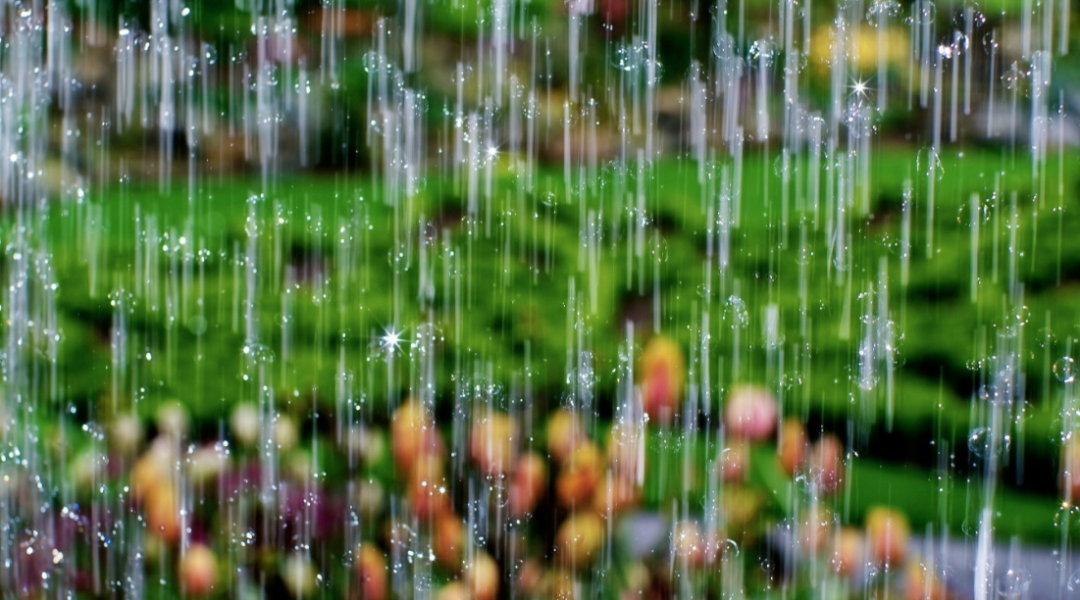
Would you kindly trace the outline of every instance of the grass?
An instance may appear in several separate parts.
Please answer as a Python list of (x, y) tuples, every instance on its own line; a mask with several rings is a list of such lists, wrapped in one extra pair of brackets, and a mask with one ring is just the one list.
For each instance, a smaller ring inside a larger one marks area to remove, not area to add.
[[(972, 426), (972, 406), (1003, 328), (1022, 324), (1025, 403), (1015, 419), (1015, 453), (1023, 452), (1028, 473), (1022, 482), (1013, 465), (1005, 470), (1008, 485), (1050, 494), (1055, 490), (1061, 385), (1050, 376), (1050, 363), (1066, 351), (1078, 313), (1071, 291), (1080, 268), (1080, 246), (1064, 233), (1080, 226), (1076, 205), (1078, 180), (1075, 155), (1050, 160), (1038, 179), (1007, 150), (972, 148), (942, 156), (936, 195), (933, 251), (927, 252), (925, 161), (913, 148), (881, 145), (870, 162), (871, 212), (852, 219), (851, 271), (841, 271), (830, 258), (821, 215), (817, 228), (791, 204), (787, 230), (777, 227), (781, 207), (775, 155), (752, 149), (744, 164), (741, 222), (731, 236), (731, 267), (712, 271), (712, 291), (706, 295), (707, 212), (693, 162), (676, 160), (658, 163), (643, 181), (655, 219), (647, 228), (643, 257), (635, 257), (625, 237), (627, 218), (607, 212), (601, 264), (580, 271), (581, 206), (562, 200), (561, 172), (540, 171), (534, 191), (525, 191), (504, 157), (490, 201), (491, 227), (469, 232), (461, 193), (448, 181), (432, 180), (396, 209), (383, 200), (381, 189), (365, 178), (283, 176), (256, 202), (257, 179), (203, 180), (190, 207), (186, 190), (130, 183), (81, 204), (61, 203), (52, 207), (46, 234), (53, 250), (50, 276), (61, 285), (55, 296), (60, 333), (58, 390), (83, 415), (98, 418), (132, 407), (149, 417), (163, 399), (180, 398), (191, 408), (202, 431), (213, 432), (237, 400), (253, 399), (263, 383), (278, 391), (280, 405), (304, 419), (338, 409), (342, 380), (351, 381), (349, 394), (376, 420), (417, 381), (415, 367), (424, 359), (411, 344), (418, 335), (431, 336), (437, 398), (443, 404), (494, 377), (512, 393), (529, 377), (537, 416), (567, 399), (567, 357), (586, 349), (593, 358), (595, 394), (601, 417), (609, 410), (624, 318), (637, 319), (639, 333), (651, 329), (652, 285), (659, 282), (661, 327), (688, 351), (699, 340), (702, 311), (711, 312), (712, 370), (723, 381), (775, 381), (778, 367), (760, 335), (766, 306), (776, 305), (786, 342), (784, 410), (825, 428), (893, 442), (856, 445), (868, 456), (886, 461), (857, 475), (869, 482), (923, 478), (940, 457), (929, 438), (956, 453), (958, 478), (967, 476), (966, 440)], [(878, 285), (881, 266), (888, 271), (889, 317), (897, 332), (891, 419), (887, 419), (883, 364), (878, 365), (878, 383), (869, 392), (859, 387), (857, 347), (866, 292)], [(273, 352), (273, 362), (260, 366), (244, 359), (247, 268), (255, 268), (256, 338)], [(982, 208), (979, 296), (973, 303), (969, 293), (972, 193)], [(636, 176), (606, 169), (585, 209), (609, 210), (612, 188), (634, 189)], [(901, 284), (902, 190), (912, 180), (910, 278)], [(394, 248), (418, 247), (399, 236), (422, 219), (430, 242), (426, 259)], [(1024, 288), (1024, 307), (1007, 303), (1009, 257)], [(122, 361), (126, 374), (117, 380), (110, 331), (124, 321)], [(394, 326), (402, 329), (404, 344), (390, 358), (377, 339)], [(852, 510), (879, 500), (876, 483), (860, 487)], [(1002, 243), (1015, 197), (1017, 252)], [(735, 346), (733, 295), (748, 308)], [(435, 281), (422, 301), (418, 269), (424, 259)], [(898, 500), (920, 518), (935, 521), (914, 496)], [(126, 378), (136, 373), (141, 389), (134, 395)], [(643, 279), (626, 279), (628, 260)], [(723, 394), (713, 394), (713, 415)], [(950, 524), (962, 522), (949, 507)]]

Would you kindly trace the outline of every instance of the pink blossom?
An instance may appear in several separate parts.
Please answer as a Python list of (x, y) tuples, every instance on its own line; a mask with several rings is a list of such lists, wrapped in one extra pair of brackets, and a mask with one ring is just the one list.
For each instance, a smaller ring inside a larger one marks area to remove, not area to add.
[(777, 404), (771, 392), (762, 387), (747, 385), (741, 385), (733, 389), (728, 399), (725, 407), (724, 420), (729, 434), (735, 437), (755, 441), (765, 440), (773, 435), (777, 422)]

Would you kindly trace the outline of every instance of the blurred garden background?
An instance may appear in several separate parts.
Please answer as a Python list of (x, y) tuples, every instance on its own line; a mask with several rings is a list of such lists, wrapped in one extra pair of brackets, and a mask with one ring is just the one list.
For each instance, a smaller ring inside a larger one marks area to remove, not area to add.
[(0, 340), (0, 591), (18, 598), (589, 598), (1064, 598), (1080, 595), (1080, 566), (1071, 551), (1080, 521), (1080, 400), (1075, 347), (1080, 338), (1080, 69), (1072, 0), (714, 0), (311, 0), (4, 0), (0, 10)]

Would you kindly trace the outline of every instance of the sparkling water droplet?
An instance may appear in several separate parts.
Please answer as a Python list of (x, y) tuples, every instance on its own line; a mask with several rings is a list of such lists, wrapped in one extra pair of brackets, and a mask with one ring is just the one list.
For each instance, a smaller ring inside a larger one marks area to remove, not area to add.
[(1003, 573), (997, 584), (997, 593), (1003, 598), (1013, 599), (1022, 597), (1028, 592), (1031, 582), (1031, 575), (1026, 569), (1016, 568), (1011, 568)]
[(1009, 451), (1009, 445), (1011, 440), (1008, 435), (1003, 436), (998, 442), (998, 444), (994, 444), (994, 430), (988, 427), (975, 427), (968, 436), (968, 450), (974, 455), (981, 459), (985, 459), (992, 452), (998, 455), (1005, 451)]
[(755, 63), (761, 62), (766, 66), (771, 66), (773, 60), (779, 53), (779, 48), (777, 44), (770, 39), (762, 39), (754, 42), (750, 47), (748, 51), (748, 59)]
[(256, 363), (261, 363), (266, 364), (274, 362), (274, 352), (267, 345), (256, 343), (251, 343), (244, 346), (242, 350), (243, 355)]
[(1002, 393), (994, 383), (988, 383), (981, 386), (978, 391), (979, 399), (985, 402), (993, 404), (1004, 404), (1008, 399), (1007, 395)]
[(866, 18), (867, 22), (873, 27), (877, 27), (887, 19), (893, 18), (899, 15), (901, 7), (899, 3), (894, 0), (876, 0), (867, 11)]
[(984, 458), (989, 455), (992, 447), (992, 429), (984, 427), (978, 427), (971, 431), (968, 438), (968, 447), (970, 452), (974, 455), (980, 458)]
[(1075, 360), (1070, 357), (1066, 356), (1057, 360), (1052, 367), (1053, 372), (1056, 378), (1063, 383), (1069, 383), (1075, 380), (1077, 371)]
[(372, 74), (378, 72), (382, 67), (382, 57), (375, 51), (370, 51), (365, 53), (362, 60), (364, 69), (367, 73)]
[(939, 182), (944, 178), (944, 171), (938, 153), (932, 148), (924, 147), (917, 154), (916, 159), (917, 169), (928, 177), (934, 176)]
[(503, 473), (486, 475), (486, 480), (490, 502), (492, 506), (496, 506), (502, 508), (508, 506), (510, 498), (510, 487), (506, 477)]
[(735, 46), (735, 40), (733, 36), (725, 32), (716, 36), (713, 43), (713, 52), (716, 57), (722, 59), (727, 59), (733, 57)]
[(876, 579), (881, 569), (878, 567), (878, 563), (874, 562), (868, 562), (865, 566), (865, 578), (866, 582), (873, 582), (874, 579)]
[(745, 303), (742, 299), (733, 295), (729, 297), (724, 317), (732, 328), (741, 328), (746, 327), (749, 319), (749, 313)]

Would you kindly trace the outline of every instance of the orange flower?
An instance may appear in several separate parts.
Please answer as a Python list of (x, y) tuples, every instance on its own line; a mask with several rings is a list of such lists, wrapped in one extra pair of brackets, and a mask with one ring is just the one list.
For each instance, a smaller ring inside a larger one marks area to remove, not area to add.
[(806, 458), (808, 447), (808, 439), (805, 425), (799, 419), (789, 418), (784, 420), (780, 432), (778, 446), (778, 458), (781, 468), (790, 475), (794, 475), (801, 469)]
[(478, 551), (472, 563), (465, 570), (466, 579), (474, 600), (494, 600), (498, 595), (500, 579), (499, 567), (493, 558), (484, 551)]
[(388, 577), (386, 557), (377, 548), (369, 544), (365, 544), (360, 547), (356, 561), (356, 569), (363, 600), (383, 600), (386, 596)]
[(556, 481), (556, 494), (560, 505), (569, 507), (582, 504), (591, 497), (599, 481), (602, 471), (602, 465), (600, 453), (596, 446), (591, 442), (586, 442), (581, 445), (569, 456)]
[(556, 536), (557, 545), (560, 550), (566, 553), (564, 557), (568, 565), (577, 568), (581, 568), (589, 565), (599, 552), (604, 540), (604, 524), (598, 515), (590, 511), (574, 514), (567, 518), (558, 529)]
[(433, 417), (425, 406), (414, 400), (409, 400), (398, 407), (392, 418), (391, 426), (392, 450), (395, 462), (399, 468), (406, 473), (410, 472), (420, 456), (431, 454), (438, 455), (442, 453), (442, 440), (435, 426)]
[(562, 463), (578, 445), (588, 440), (587, 439), (580, 420), (576, 414), (560, 407), (549, 416), (547, 426), (547, 445), (548, 453), (555, 462)]
[(639, 359), (639, 383), (643, 399), (644, 409), (650, 418), (662, 424), (668, 424), (673, 420), (682, 396), (685, 374), (685, 363), (681, 348), (671, 339), (662, 336), (658, 336), (651, 339)]
[(894, 509), (883, 507), (877, 507), (870, 510), (866, 517), (866, 529), (869, 542), (870, 558), (878, 564), (895, 565), (903, 562), (907, 554), (910, 543), (910, 529), (906, 516)]
[(490, 475), (506, 473), (516, 458), (517, 427), (513, 420), (506, 413), (494, 412), (477, 419), (473, 424), (470, 439), (470, 456), (480, 467), (483, 472)]
[(179, 569), (181, 588), (184, 594), (188, 596), (206, 596), (212, 593), (217, 581), (217, 558), (210, 548), (202, 544), (192, 544), (180, 560)]

